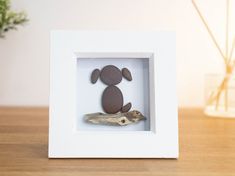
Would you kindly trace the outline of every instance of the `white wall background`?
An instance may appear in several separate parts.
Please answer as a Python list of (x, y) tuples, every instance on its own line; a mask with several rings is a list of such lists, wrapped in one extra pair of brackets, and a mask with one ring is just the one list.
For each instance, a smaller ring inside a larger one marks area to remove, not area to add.
[[(13, 9), (18, 10), (26, 10), (31, 21), (23, 28), (20, 27), (18, 31), (9, 32), (4, 40), (0, 39), (0, 105), (9, 106), (9, 105), (20, 106), (41, 106), (48, 105), (49, 93), (49, 52), (50, 54), (49, 41), (50, 31), (54, 29), (79, 30), (167, 30), (176, 31), (177, 37), (177, 80), (178, 88), (179, 106), (202, 106), (204, 99), (203, 93), (204, 89), (204, 77), (205, 73), (216, 72), (223, 72), (223, 62), (218, 52), (210, 39), (195, 10), (192, 5), (191, 0), (91, 0), (12, 0)], [(198, 3), (205, 14), (219, 41), (224, 49), (225, 0), (198, 0)], [(235, 7), (234, 0), (231, 0), (233, 8)]]

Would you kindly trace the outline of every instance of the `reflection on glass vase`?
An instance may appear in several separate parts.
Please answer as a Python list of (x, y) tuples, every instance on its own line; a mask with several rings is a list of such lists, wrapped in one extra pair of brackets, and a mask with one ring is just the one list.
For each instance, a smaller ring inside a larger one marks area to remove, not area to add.
[(205, 77), (205, 104), (204, 113), (209, 116), (216, 117), (235, 118), (235, 76), (232, 74), (228, 74), (224, 75), (220, 74), (207, 74)]

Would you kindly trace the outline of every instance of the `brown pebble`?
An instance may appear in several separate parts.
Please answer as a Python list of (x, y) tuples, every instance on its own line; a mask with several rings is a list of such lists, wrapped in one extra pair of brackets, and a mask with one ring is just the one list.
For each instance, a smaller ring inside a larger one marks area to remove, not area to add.
[(126, 112), (127, 112), (131, 109), (132, 105), (133, 104), (130, 103), (126, 104), (126, 105), (122, 107), (121, 112), (125, 113)]
[(133, 80), (132, 79), (132, 76), (130, 72), (127, 68), (123, 68), (122, 70), (122, 74), (124, 78), (125, 78), (129, 81)]
[(122, 74), (120, 70), (116, 67), (112, 65), (108, 65), (104, 67), (101, 71), (100, 75), (101, 81), (107, 85), (115, 85), (121, 82), (122, 78)]
[(114, 114), (120, 111), (123, 105), (123, 97), (122, 93), (118, 87), (114, 86), (110, 85), (112, 86), (108, 86), (104, 91), (102, 97), (102, 103), (103, 109), (106, 113), (110, 114)]
[(91, 81), (93, 84), (96, 83), (100, 75), (100, 70), (99, 69), (95, 69), (92, 73), (91, 77)]

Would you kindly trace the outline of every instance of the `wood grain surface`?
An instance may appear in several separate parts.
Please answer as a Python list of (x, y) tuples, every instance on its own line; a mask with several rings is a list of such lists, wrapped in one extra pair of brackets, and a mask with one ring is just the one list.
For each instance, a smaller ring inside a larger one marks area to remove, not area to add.
[(30, 175), (39, 176), (60, 176), (64, 175), (69, 176), (109, 176), (113, 175), (138, 176), (144, 176), (167, 175), (171, 176), (178, 175), (203, 175), (207, 176), (228, 175), (235, 175), (235, 119), (229, 119), (209, 118), (204, 116), (201, 109), (179, 109), (179, 116), (180, 150), (180, 156), (178, 160), (174, 159), (47, 159), (48, 133), (48, 108), (8, 108), (2, 107), (0, 110), (0, 176), (26, 176)]

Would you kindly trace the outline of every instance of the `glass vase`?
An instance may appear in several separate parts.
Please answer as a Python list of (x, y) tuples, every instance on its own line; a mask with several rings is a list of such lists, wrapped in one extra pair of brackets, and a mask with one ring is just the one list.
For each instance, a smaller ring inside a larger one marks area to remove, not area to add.
[(214, 117), (235, 118), (235, 78), (233, 74), (224, 74), (226, 75), (218, 74), (207, 74), (205, 77), (205, 104), (204, 113), (208, 116)]

